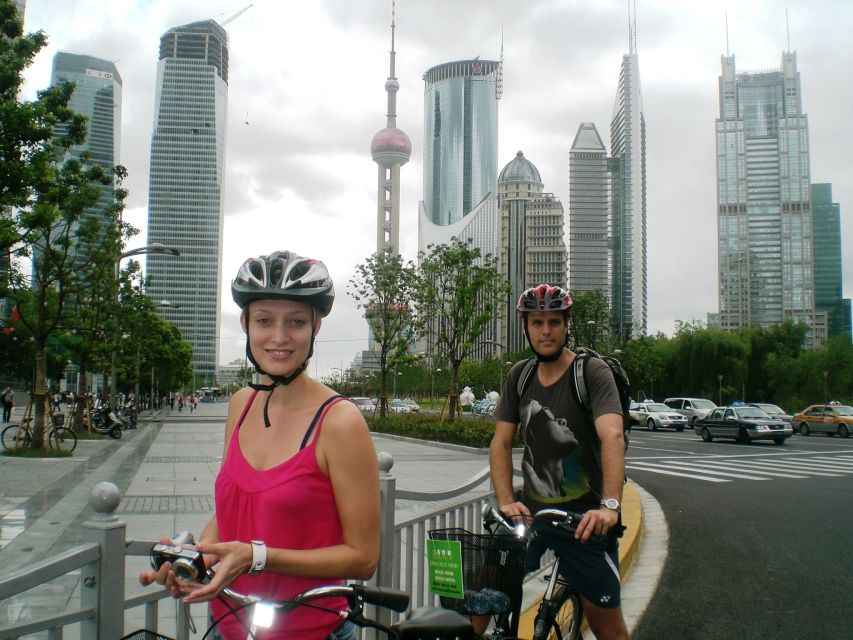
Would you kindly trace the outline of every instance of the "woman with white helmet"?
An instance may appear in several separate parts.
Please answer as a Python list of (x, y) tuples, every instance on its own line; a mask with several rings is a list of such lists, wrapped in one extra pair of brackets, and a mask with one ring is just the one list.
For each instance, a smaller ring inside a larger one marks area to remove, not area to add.
[[(215, 484), (216, 514), (200, 533), (198, 546), (209, 566), (219, 562), (215, 577), (206, 585), (178, 581), (166, 562), (159, 572), (145, 572), (139, 578), (146, 585), (156, 580), (167, 585), (173, 595), (191, 603), (211, 600), (211, 617), (224, 618), (216, 628), (223, 639), (246, 637), (245, 615), (242, 622), (218, 596), (226, 586), (270, 600), (283, 601), (306, 589), (348, 579), (369, 579), (376, 567), (379, 550), (379, 493), (377, 460), (369, 432), (358, 408), (306, 373), (315, 338), (334, 301), (334, 287), (324, 263), (282, 251), (246, 260), (232, 283), (232, 296), (242, 310), (241, 324), (247, 337), (246, 354), (263, 380), (234, 394), (229, 406), (222, 466)], [(268, 638), (326, 639), (340, 624), (339, 617), (317, 609), (302, 606), (280, 617)], [(335, 637), (345, 637), (352, 629), (339, 629)], [(318, 602), (334, 607), (338, 602)]]

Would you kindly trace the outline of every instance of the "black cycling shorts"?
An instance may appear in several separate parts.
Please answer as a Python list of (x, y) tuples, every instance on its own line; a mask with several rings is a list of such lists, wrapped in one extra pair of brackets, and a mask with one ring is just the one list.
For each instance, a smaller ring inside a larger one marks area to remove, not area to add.
[(534, 523), (536, 536), (529, 549), (529, 565), (533, 560), (538, 566), (538, 559), (546, 547), (554, 551), (560, 558), (560, 572), (570, 584), (574, 585), (582, 596), (594, 605), (607, 609), (614, 609), (621, 606), (621, 584), (618, 566), (618, 538), (614, 535), (592, 535), (586, 544), (574, 539), (574, 533), (545, 523)]

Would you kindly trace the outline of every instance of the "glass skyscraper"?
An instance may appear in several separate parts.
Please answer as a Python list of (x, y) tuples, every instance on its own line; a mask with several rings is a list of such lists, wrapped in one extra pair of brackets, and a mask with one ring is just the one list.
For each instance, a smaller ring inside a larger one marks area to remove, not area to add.
[(612, 239), (612, 310), (614, 329), (622, 339), (645, 334), (647, 327), (647, 278), (646, 137), (637, 54), (632, 28), (628, 54), (623, 57), (611, 123), (611, 160), (609, 164), (611, 173)]
[(612, 252), (610, 222), (610, 184), (607, 152), (595, 125), (590, 122), (584, 122), (579, 126), (569, 154), (568, 277), (570, 290), (580, 292), (599, 290), (608, 301), (612, 297), (611, 284)]
[(217, 364), (223, 217), (222, 198), (225, 154), (228, 72), (227, 33), (216, 21), (208, 20), (172, 28), (161, 37), (150, 160), (148, 241), (178, 248), (181, 257), (149, 254), (147, 259), (148, 293), (154, 300), (168, 300), (173, 307), (157, 310), (168, 320), (176, 323), (193, 346), (193, 366), (199, 386), (213, 383)]
[(811, 184), (811, 203), (813, 218), (813, 233), (815, 297), (815, 304), (817, 312), (827, 314), (828, 338), (845, 332), (843, 306), (851, 302), (842, 298), (842, 250), (840, 204), (832, 202), (832, 185), (827, 183)]
[(428, 70), (423, 77), (425, 82), (424, 105), (424, 208), (429, 219), (435, 225), (448, 225), (457, 222), (467, 215), (490, 193), (496, 189), (498, 138), (498, 100), (500, 96), (501, 62), (475, 59), (442, 64)]
[[(70, 155), (78, 157), (86, 151), (90, 154), (90, 161), (109, 170), (119, 162), (122, 100), (122, 81), (113, 62), (91, 56), (62, 52), (54, 55), (51, 78), (51, 85), (74, 82), (75, 88), (68, 105), (72, 110), (88, 118), (86, 139), (84, 143), (71, 148)], [(114, 203), (113, 185), (102, 185), (97, 209), (102, 210)], [(59, 125), (57, 133), (61, 134), (64, 127)]]
[(708, 320), (726, 330), (753, 326), (769, 328), (787, 320), (806, 323), (811, 329), (808, 341), (816, 345), (825, 335), (825, 321), (815, 316), (814, 267), (812, 251), (812, 218), (810, 195), (809, 141), (807, 116), (803, 112), (799, 73), (794, 52), (784, 52), (780, 69), (737, 73), (734, 55), (722, 57), (722, 73), (719, 79), (719, 116), (716, 121), (719, 287), (719, 315)]

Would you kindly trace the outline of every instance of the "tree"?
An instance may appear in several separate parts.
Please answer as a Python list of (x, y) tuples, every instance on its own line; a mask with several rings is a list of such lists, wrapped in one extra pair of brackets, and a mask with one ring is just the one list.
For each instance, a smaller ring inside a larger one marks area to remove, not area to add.
[[(0, 250), (11, 253), (16, 259), (31, 261), (31, 274), (25, 274), (20, 264), (13, 261), (9, 274), (8, 295), (20, 312), (20, 322), (31, 335), (34, 345), (35, 371), (33, 397), (35, 401), (34, 446), (42, 447), (45, 423), (44, 402), (47, 374), (47, 351), (49, 340), (68, 318), (71, 299), (81, 284), (79, 276), (91, 263), (92, 248), (112, 249), (108, 240), (114, 236), (104, 230), (119, 225), (125, 192), (119, 187), (126, 173), (122, 167), (107, 168), (91, 163), (87, 154), (71, 157), (69, 151), (86, 140), (86, 120), (67, 106), (75, 87), (66, 84), (39, 91), (36, 101), (17, 101), (22, 74), (47, 41), (43, 33), (23, 35), (21, 23), (10, 3), (0, 2), (0, 167), (0, 208), (4, 211), (0, 228)], [(102, 187), (116, 185), (115, 200), (105, 211), (94, 212)]]
[(375, 343), (378, 349), (380, 385), (379, 397), (380, 403), (380, 416), (384, 418), (388, 414), (387, 377), (390, 370), (411, 359), (409, 352), (412, 341), (413, 313), (412, 304), (415, 269), (411, 262), (405, 263), (400, 255), (387, 250), (370, 255), (363, 264), (357, 265), (355, 275), (350, 281), (349, 295), (354, 298), (360, 308), (364, 309), (366, 318)]
[(449, 419), (454, 420), (457, 404), (459, 367), (469, 355), (487, 328), (492, 327), (500, 304), (509, 290), (509, 286), (498, 271), (496, 258), (492, 254), (481, 255), (480, 249), (473, 247), (472, 241), (464, 242), (454, 238), (449, 245), (428, 246), (427, 252), (420, 253), (415, 297), (418, 311), (417, 329), (420, 336), (425, 339), (442, 361), (448, 362), (451, 370), (450, 388), (448, 394), (450, 409)]
[(603, 354), (611, 350), (609, 334), (610, 320), (609, 307), (606, 297), (599, 289), (589, 291), (572, 293), (572, 319), (569, 329), (570, 340), (575, 345), (588, 347), (597, 350)]

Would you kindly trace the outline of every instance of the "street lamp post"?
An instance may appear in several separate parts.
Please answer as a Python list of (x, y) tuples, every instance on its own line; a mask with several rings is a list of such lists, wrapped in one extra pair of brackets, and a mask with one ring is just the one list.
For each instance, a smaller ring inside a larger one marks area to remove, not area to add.
[(430, 405), (431, 409), (433, 405), (434, 393), (434, 388), (435, 374), (436, 372), (441, 373), (441, 368), (431, 369), (431, 382)]
[[(160, 243), (151, 243), (151, 244), (126, 251), (120, 254), (117, 258), (115, 264), (116, 302), (120, 303), (118, 282), (120, 273), (120, 264), (122, 260), (126, 258), (144, 254), (163, 254), (178, 257), (181, 255), (178, 249), (164, 245)], [(111, 355), (111, 365), (109, 385), (109, 392), (110, 396), (116, 396), (117, 368), (117, 351), (114, 346)]]
[(718, 381), (719, 396), (718, 398), (719, 402), (719, 406), (722, 406), (722, 398), (721, 385), (723, 377), (722, 373), (717, 375)]
[(824, 404), (828, 403), (827, 382), (828, 375), (828, 371), (824, 370), (823, 372), (824, 384)]
[(587, 320), (587, 326), (592, 328), (592, 340), (591, 349), (596, 350), (597, 325), (597, 323), (595, 320)]

